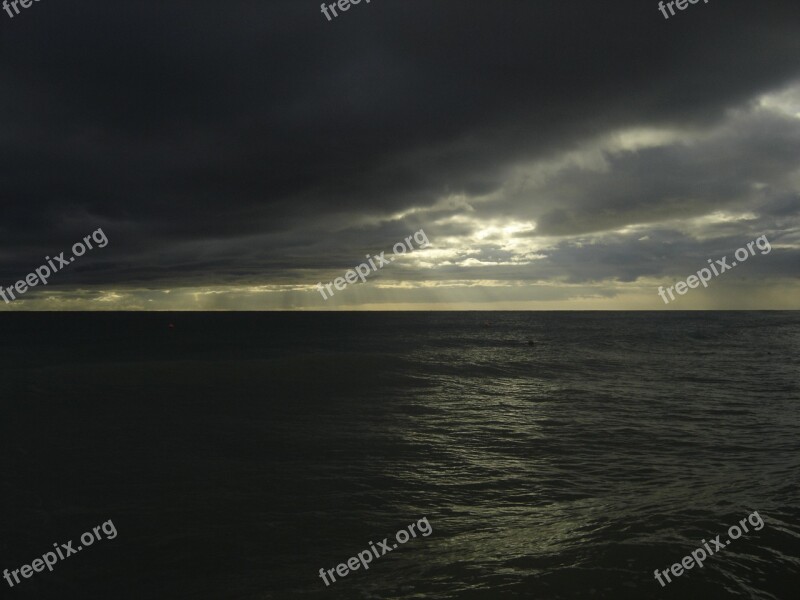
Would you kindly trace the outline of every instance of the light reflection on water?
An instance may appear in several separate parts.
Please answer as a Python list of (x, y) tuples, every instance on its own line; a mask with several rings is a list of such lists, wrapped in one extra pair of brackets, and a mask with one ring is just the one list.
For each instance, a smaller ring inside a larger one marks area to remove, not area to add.
[[(105, 582), (116, 598), (148, 597), (144, 583), (129, 579), (130, 565), (147, 555), (160, 591), (170, 597), (386, 599), (605, 598), (750, 598), (780, 600), (791, 597), (800, 573), (799, 386), (800, 317), (793, 313), (611, 314), (501, 313), (487, 317), (473, 313), (425, 314), (361, 315), (187, 315), (166, 343), (145, 325), (158, 316), (80, 316), (76, 319), (111, 319), (120, 340), (101, 339), (102, 327), (82, 327), (82, 339), (50, 322), (47, 348), (32, 339), (0, 350), (8, 395), (25, 400), (10, 406), (0, 432), (11, 465), (2, 479), (3, 496), (15, 521), (6, 527), (4, 552), (41, 553), (30, 533), (51, 535), (56, 523), (68, 532), (85, 530), (72, 522), (107, 514), (120, 524), (120, 543), (105, 563), (85, 561), (86, 580)], [(665, 568), (756, 509), (767, 524), (661, 590), (652, 571)], [(317, 575), (425, 516), (434, 530), (326, 588)], [(51, 352), (54, 359), (34, 368), (24, 362)], [(153, 348), (147, 361), (135, 348)]]

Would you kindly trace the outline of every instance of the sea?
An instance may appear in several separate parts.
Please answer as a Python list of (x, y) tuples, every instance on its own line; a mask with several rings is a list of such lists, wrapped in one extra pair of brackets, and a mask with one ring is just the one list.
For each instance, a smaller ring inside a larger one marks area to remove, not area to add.
[[(76, 549), (83, 533), (111, 520), (118, 535), (100, 540), (11, 586), (0, 578), (0, 598), (38, 599), (409, 600), (725, 599), (794, 600), (800, 597), (800, 318), (799, 312), (482, 312), (0, 313), (0, 570), (17, 570), (71, 539)], [(355, 556), (425, 518), (431, 528), (342, 577), (335, 569)], [(662, 586), (653, 573), (666, 570), (717, 536), (731, 543)], [(729, 529), (757, 512), (764, 526), (729, 539)]]

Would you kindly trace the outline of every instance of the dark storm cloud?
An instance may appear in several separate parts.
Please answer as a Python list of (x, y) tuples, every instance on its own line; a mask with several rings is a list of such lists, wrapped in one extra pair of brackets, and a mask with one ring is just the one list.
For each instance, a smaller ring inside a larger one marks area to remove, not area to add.
[[(665, 22), (652, 1), (497, 2), (373, 0), (327, 23), (314, 0), (223, 3), (197, 0), (190, 2), (43, 2), (12, 20), (0, 13), (3, 93), (0, 99), (0, 195), (3, 205), (0, 277), (10, 283), (40, 264), (42, 255), (60, 251), (102, 225), (111, 245), (63, 274), (63, 283), (156, 284), (302, 281), (308, 273), (348, 267), (354, 256), (381, 250), (426, 224), (412, 216), (389, 224), (377, 220), (413, 206), (429, 206), (448, 193), (476, 196), (502, 191), (509, 166), (554, 154), (619, 127), (642, 125), (704, 130), (723, 122), (726, 109), (744, 105), (756, 95), (800, 77), (800, 10), (796, 2), (710, 1)], [(657, 148), (610, 160), (619, 180), (578, 172), (572, 188), (556, 185), (547, 196), (509, 196), (507, 203), (476, 210), (477, 217), (505, 214), (542, 219), (539, 233), (575, 234), (666, 217), (689, 209), (698, 215), (745, 198), (745, 188), (754, 179), (784, 179), (797, 146), (795, 131), (765, 117), (750, 137), (764, 142), (741, 156), (695, 156), (679, 148)], [(792, 216), (792, 196), (777, 194), (762, 210)], [(715, 171), (718, 183), (690, 208), (708, 172)], [(655, 268), (627, 265), (609, 276), (628, 278)]]

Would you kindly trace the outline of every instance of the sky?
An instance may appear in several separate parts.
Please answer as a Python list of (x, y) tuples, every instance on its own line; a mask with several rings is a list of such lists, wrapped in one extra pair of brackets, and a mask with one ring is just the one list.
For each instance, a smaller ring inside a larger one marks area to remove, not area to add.
[[(800, 303), (800, 5), (794, 0), (711, 0), (694, 4), (666, 19), (652, 0), (495, 0), (375, 0), (359, 3), (329, 21), (314, 0), (39, 1), (12, 18), (0, 10), (0, 286), (8, 288), (100, 228), (107, 240), (7, 302), (0, 301), (0, 310), (618, 310), (799, 309)], [(759, 238), (765, 241), (737, 265), (665, 303), (658, 292), (696, 273)], [(320, 292), (338, 277), (422, 230), (427, 240), (357, 282)]]

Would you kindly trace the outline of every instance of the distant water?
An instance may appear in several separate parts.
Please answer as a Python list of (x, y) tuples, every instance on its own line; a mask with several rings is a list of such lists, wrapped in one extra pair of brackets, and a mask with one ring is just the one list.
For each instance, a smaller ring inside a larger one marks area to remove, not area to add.
[[(59, 599), (577, 599), (795, 599), (800, 584), (800, 312), (630, 313), (1, 314), (0, 391), (0, 569), (14, 569), (111, 518), (119, 537), (90, 547), (12, 589), (0, 578), (1, 597)], [(756, 509), (767, 523), (661, 589), (652, 571), (666, 568)], [(318, 574), (424, 516), (434, 530), (326, 588)]]

